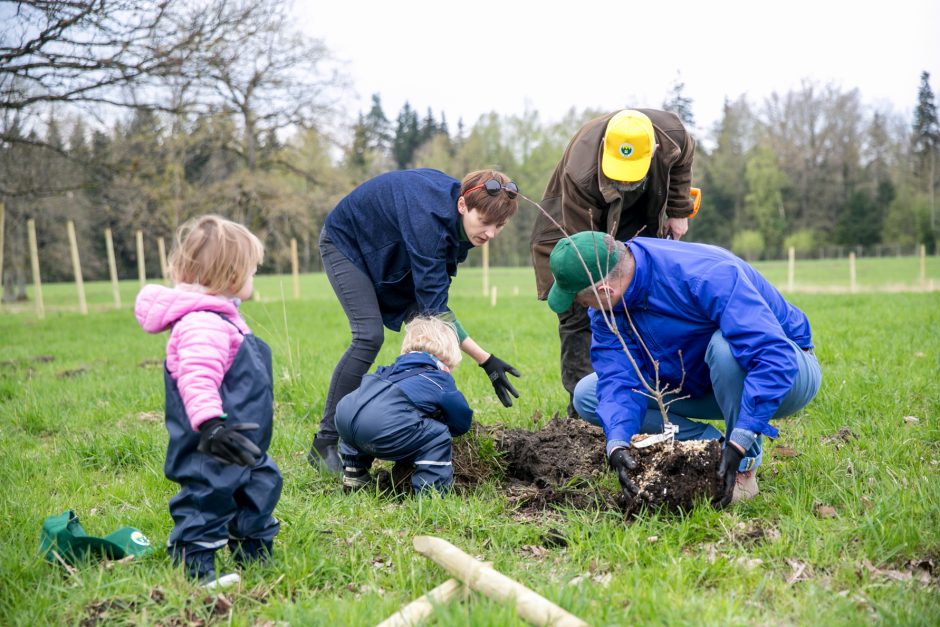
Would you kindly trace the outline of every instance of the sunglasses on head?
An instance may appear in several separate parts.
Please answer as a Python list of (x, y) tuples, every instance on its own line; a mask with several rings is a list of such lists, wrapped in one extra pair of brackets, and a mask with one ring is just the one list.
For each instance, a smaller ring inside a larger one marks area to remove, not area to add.
[(499, 180), (494, 178), (486, 181), (482, 184), (474, 186), (462, 194), (466, 197), (471, 192), (483, 188), (489, 196), (497, 196), (500, 190), (505, 190), (507, 195), (511, 199), (515, 199), (519, 192), (517, 185), (514, 182), (510, 181), (505, 184), (501, 184)]

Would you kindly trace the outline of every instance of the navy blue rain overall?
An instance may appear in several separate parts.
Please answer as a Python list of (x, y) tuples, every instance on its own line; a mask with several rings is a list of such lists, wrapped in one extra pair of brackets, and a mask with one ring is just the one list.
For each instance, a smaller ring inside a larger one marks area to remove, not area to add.
[[(452, 455), (452, 437), (448, 425), (423, 413), (397, 384), (409, 378), (436, 370), (432, 365), (422, 365), (393, 374), (376, 373), (365, 376), (360, 387), (342, 399), (337, 407), (336, 426), (341, 438), (340, 451), (345, 466), (353, 468), (370, 468), (375, 458), (391, 461), (412, 461), (416, 466), (410, 482), (416, 492), (432, 487), (440, 491), (448, 490), (453, 482)], [(473, 414), (467, 406), (466, 413)]]
[(279, 524), (272, 514), (281, 492), (282, 476), (276, 464), (267, 454), (272, 434), (273, 412), (273, 386), (271, 348), (252, 334), (243, 334), (243, 341), (220, 386), (220, 394), (227, 422), (252, 422), (260, 424), (259, 430), (240, 432), (255, 443), (263, 453), (261, 460), (253, 467), (222, 463), (196, 449), (201, 436), (192, 429), (176, 384), (165, 367), (166, 407), (166, 426), (169, 433), (169, 444), (165, 464), (165, 477), (181, 485), (180, 491), (171, 499), (169, 507), (175, 524), (167, 543), (171, 554), (177, 556), (217, 549), (232, 540), (251, 539), (270, 543), (279, 530)]

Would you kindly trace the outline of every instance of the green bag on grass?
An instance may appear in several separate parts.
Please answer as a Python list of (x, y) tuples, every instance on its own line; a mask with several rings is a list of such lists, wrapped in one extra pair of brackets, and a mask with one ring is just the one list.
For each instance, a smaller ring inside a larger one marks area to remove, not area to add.
[(54, 552), (71, 565), (83, 559), (121, 559), (129, 555), (140, 556), (152, 553), (154, 549), (147, 537), (137, 529), (130, 527), (123, 527), (102, 538), (88, 535), (81, 525), (77, 516), (71, 509), (61, 514), (45, 518), (42, 528), (40, 551), (48, 561), (57, 562)]

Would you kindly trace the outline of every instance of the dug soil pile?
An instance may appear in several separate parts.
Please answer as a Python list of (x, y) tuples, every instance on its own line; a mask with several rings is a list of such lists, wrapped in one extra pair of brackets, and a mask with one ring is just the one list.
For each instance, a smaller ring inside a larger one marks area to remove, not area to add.
[[(455, 442), (453, 463), (457, 485), (469, 487), (492, 477), (504, 485), (508, 498), (525, 514), (559, 506), (581, 509), (617, 509), (630, 516), (644, 506), (673, 510), (690, 509), (698, 499), (715, 497), (720, 491), (720, 483), (716, 476), (720, 455), (720, 447), (717, 441), (662, 444), (632, 451), (639, 465), (633, 476), (642, 491), (628, 510), (615, 478), (610, 473), (605, 457), (605, 440), (602, 430), (581, 420), (554, 418), (539, 430), (506, 429), (499, 426), (479, 427), (467, 438), (461, 438)], [(484, 451), (492, 447), (491, 463), (480, 462), (488, 456)]]

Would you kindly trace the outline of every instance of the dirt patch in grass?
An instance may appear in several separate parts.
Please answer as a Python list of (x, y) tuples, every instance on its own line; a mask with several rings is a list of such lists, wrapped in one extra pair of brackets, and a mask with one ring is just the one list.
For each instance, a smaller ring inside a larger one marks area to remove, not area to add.
[[(633, 478), (642, 490), (631, 506), (627, 507), (618, 485), (605, 476), (610, 472), (605, 458), (605, 438), (601, 429), (580, 420), (555, 418), (536, 431), (521, 429), (507, 429), (501, 426), (480, 427), (467, 438), (455, 442), (454, 455), (455, 485), (469, 487), (494, 477), (502, 486), (511, 502), (524, 514), (560, 506), (581, 509), (600, 509), (619, 510), (629, 517), (644, 507), (674, 510), (691, 509), (698, 500), (719, 495), (721, 486), (716, 474), (721, 448), (716, 441), (699, 441), (656, 445), (632, 451), (638, 464)], [(493, 454), (487, 462), (488, 442), (492, 442)]]

